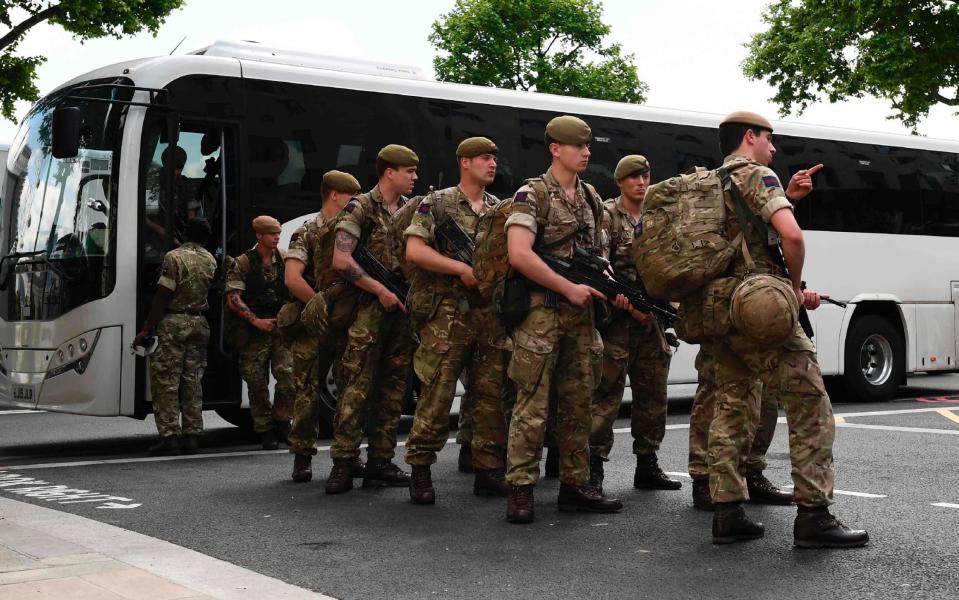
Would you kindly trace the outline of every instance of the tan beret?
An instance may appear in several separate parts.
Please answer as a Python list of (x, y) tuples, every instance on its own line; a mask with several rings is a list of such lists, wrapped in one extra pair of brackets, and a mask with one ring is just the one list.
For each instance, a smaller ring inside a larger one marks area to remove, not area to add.
[(358, 193), (361, 188), (360, 184), (354, 176), (345, 172), (337, 170), (330, 170), (323, 175), (322, 184), (338, 192), (353, 194)]
[(496, 144), (491, 140), (485, 137), (473, 137), (463, 140), (458, 146), (456, 152), (457, 157), (464, 158), (472, 158), (484, 154), (496, 154), (498, 151)]
[(650, 171), (650, 167), (647, 159), (641, 155), (627, 155), (620, 160), (617, 165), (614, 172), (614, 179), (618, 181), (633, 175), (641, 175)]
[(415, 152), (405, 146), (394, 144), (389, 144), (380, 150), (377, 157), (388, 163), (402, 167), (416, 166), (419, 163), (419, 159)]
[(773, 127), (769, 121), (759, 114), (748, 111), (737, 111), (726, 116), (721, 122), (721, 124), (732, 123), (751, 125), (771, 131), (773, 131)]
[(590, 143), (592, 140), (592, 134), (589, 125), (583, 120), (573, 116), (566, 115), (554, 118), (547, 124), (546, 131), (547, 135), (554, 141), (561, 144), (579, 144)]
[(252, 226), (256, 233), (280, 233), (282, 229), (280, 222), (273, 217), (266, 215), (262, 215), (253, 219)]

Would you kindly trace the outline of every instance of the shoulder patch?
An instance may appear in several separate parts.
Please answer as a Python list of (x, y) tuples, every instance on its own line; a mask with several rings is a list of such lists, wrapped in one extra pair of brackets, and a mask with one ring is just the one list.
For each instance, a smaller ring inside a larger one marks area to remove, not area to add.
[(776, 176), (763, 176), (762, 180), (765, 187), (770, 188), (774, 188), (781, 187), (779, 180)]
[(352, 200), (346, 204), (343, 209), (346, 213), (351, 213), (355, 210), (356, 206), (356, 201)]
[(419, 205), (417, 212), (424, 215), (429, 213), (431, 209), (431, 204), (427, 202), (423, 201)]
[(514, 203), (525, 203), (527, 200), (528, 192), (524, 191), (520, 191), (515, 194), (514, 199)]
[(291, 237), (290, 242), (288, 243), (292, 244), (296, 242), (299, 238), (300, 237), (300, 233), (299, 232), (295, 232)]

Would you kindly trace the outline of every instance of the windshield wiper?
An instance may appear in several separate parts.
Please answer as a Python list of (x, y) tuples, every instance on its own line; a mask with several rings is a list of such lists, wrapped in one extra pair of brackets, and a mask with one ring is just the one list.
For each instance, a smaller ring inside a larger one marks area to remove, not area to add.
[(7, 260), (18, 260), (24, 258), (40, 257), (38, 260), (27, 261), (17, 264), (33, 264), (42, 263), (57, 274), (62, 278), (68, 280), (73, 279), (63, 268), (50, 261), (45, 250), (27, 252), (17, 252), (8, 254), (0, 258), (0, 291), (6, 290), (13, 269), (7, 267)]

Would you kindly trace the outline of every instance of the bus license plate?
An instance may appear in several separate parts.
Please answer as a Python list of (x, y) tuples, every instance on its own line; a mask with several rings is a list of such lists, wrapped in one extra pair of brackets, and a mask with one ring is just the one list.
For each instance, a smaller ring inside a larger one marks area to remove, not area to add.
[(33, 402), (34, 398), (34, 387), (18, 385), (13, 385), (12, 390), (12, 399), (21, 402)]

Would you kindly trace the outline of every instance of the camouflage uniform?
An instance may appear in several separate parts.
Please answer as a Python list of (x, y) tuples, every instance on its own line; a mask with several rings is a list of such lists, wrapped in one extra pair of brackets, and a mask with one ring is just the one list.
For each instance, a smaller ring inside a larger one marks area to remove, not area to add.
[[(780, 348), (762, 349), (749, 339), (733, 331), (723, 337), (708, 340), (709, 350), (716, 359), (716, 377), (717, 391), (714, 417), (709, 430), (708, 457), (711, 495), (714, 502), (739, 502), (748, 498), (746, 483), (740, 471), (740, 459), (753, 437), (761, 410), (761, 394), (754, 382), (759, 377), (766, 393), (773, 394), (787, 414), (795, 502), (806, 507), (826, 506), (831, 503), (833, 491), (832, 445), (835, 433), (831, 403), (825, 390), (813, 343), (797, 323), (792, 336)], [(726, 157), (724, 166), (747, 163), (730, 174), (741, 192), (747, 207), (767, 223), (777, 210), (792, 208), (776, 175), (772, 170), (741, 156)], [(773, 258), (760, 233), (754, 231), (747, 237), (756, 272), (783, 276), (783, 270)], [(742, 229), (730, 200), (727, 195), (727, 231), (732, 238)], [(743, 277), (747, 269), (742, 254), (737, 254), (731, 265), (732, 276)]]
[[(408, 317), (398, 309), (387, 313), (376, 298), (363, 294), (353, 322), (348, 328), (346, 345), (340, 365), (344, 388), (338, 398), (331, 455), (332, 459), (350, 459), (358, 456), (365, 424), (369, 443), (367, 453), (369, 459), (391, 460), (394, 455), (397, 429), (407, 388), (413, 344)], [(398, 271), (400, 265), (399, 252), (401, 244), (391, 225), (392, 216), (386, 208), (382, 194), (377, 186), (367, 193), (355, 196), (338, 216), (334, 230), (352, 234), (363, 245), (388, 269)], [(402, 196), (399, 201), (400, 208), (409, 200)]]
[[(717, 388), (715, 371), (716, 367), (716, 360), (710, 353), (708, 344), (702, 344), (696, 357), (695, 364), (698, 374), (698, 383), (690, 415), (689, 452), (688, 471), (692, 478), (708, 478), (707, 450), (709, 429), (714, 415)], [(767, 467), (766, 454), (773, 438), (778, 419), (778, 403), (771, 394), (762, 394), (759, 423), (746, 455), (741, 458), (740, 471), (744, 473), (763, 471)], [(762, 383), (757, 379), (752, 384), (761, 389)]]
[[(611, 321), (601, 332), (604, 348), (602, 375), (592, 402), (592, 428), (590, 438), (590, 454), (607, 460), (613, 444), (613, 425), (623, 399), (625, 380), (628, 373), (632, 392), (631, 423), (634, 455), (656, 454), (665, 433), (667, 406), (667, 377), (672, 354), (661, 327), (655, 320), (647, 325), (640, 324), (626, 312), (614, 309)], [(637, 223), (623, 205), (620, 197), (605, 202), (603, 244), (609, 243), (608, 255), (613, 265), (614, 272), (628, 282), (635, 282), (639, 279), (629, 250)]]
[[(247, 384), (251, 415), (255, 432), (264, 433), (273, 429), (275, 422), (289, 422), (292, 413), (294, 393), (292, 360), (289, 349), (285, 346), (278, 329), (268, 332), (262, 332), (248, 323), (239, 323), (248, 330), (248, 340), (239, 351), (239, 367), (242, 378)], [(279, 250), (274, 251), (271, 266), (263, 265), (255, 245), (251, 250), (237, 257), (227, 275), (225, 287), (227, 293), (239, 292), (250, 309), (261, 319), (273, 319), (286, 296), (282, 264), (284, 253)], [(271, 371), (276, 381), (272, 408), (269, 396), (269, 376)], [(247, 290), (250, 284), (255, 285), (256, 290)], [(252, 278), (258, 278), (263, 280), (253, 284)]]
[[(514, 349), (507, 373), (516, 386), (516, 398), (509, 429), (507, 482), (514, 486), (534, 485), (538, 479), (551, 390), (557, 392), (556, 438), (560, 453), (560, 478), (562, 483), (577, 486), (588, 486), (590, 408), (595, 382), (599, 380), (603, 345), (595, 326), (592, 305), (577, 308), (561, 297), (554, 303), (555, 294), (531, 284), (529, 315), (512, 333)], [(538, 248), (556, 256), (570, 257), (575, 246), (593, 250), (597, 245), (596, 218), (591, 203), (601, 201), (578, 180), (576, 198), (571, 201), (549, 170), (540, 180), (531, 180), (516, 192), (506, 227), (522, 226), (536, 234)], [(538, 218), (548, 213), (544, 227), (539, 227)], [(587, 199), (588, 192), (595, 200)]]
[(153, 411), (158, 431), (162, 437), (181, 434), (180, 418), (182, 413), (182, 434), (199, 434), (202, 430), (202, 391), (201, 382), (206, 364), (206, 351), (211, 331), (203, 314), (209, 308), (207, 299), (208, 291), (216, 269), (216, 262), (212, 255), (197, 243), (187, 243), (165, 254), (163, 260), (158, 284), (174, 292), (165, 314), (155, 328), (159, 348), (148, 358)]
[[(295, 336), (290, 345), (294, 380), (295, 396), (292, 427), (288, 438), (293, 454), (316, 454), (319, 391), (321, 383), (342, 355), (346, 338), (346, 329), (342, 323), (332, 324), (328, 335), (320, 335), (303, 327)], [(286, 256), (287, 261), (298, 261), (306, 265), (304, 276), (322, 296), (318, 301), (326, 302), (330, 308), (348, 285), (332, 270), (333, 232), (334, 219), (328, 219), (320, 212), (297, 230), (292, 237)]]
[[(436, 453), (444, 447), (448, 435), (449, 415), (459, 376), (466, 368), (468, 391), (471, 402), (473, 436), (471, 440), (474, 468), (481, 470), (502, 469), (507, 434), (503, 406), (502, 391), (504, 387), (506, 358), (509, 344), (504, 330), (490, 308), (482, 307), (477, 293), (468, 290), (458, 277), (421, 270), (412, 301), (422, 306), (422, 312), (431, 316), (419, 333), (420, 343), (413, 360), (414, 369), (422, 384), (413, 424), (407, 443), (406, 463), (425, 467), (436, 462)], [(421, 203), (404, 235), (419, 237), (445, 254), (445, 248), (438, 247), (435, 236), (436, 225), (451, 218), (471, 239), (475, 236), (480, 217), (499, 200), (485, 193), (483, 211), (477, 214), (468, 198), (456, 186), (431, 193)]]

